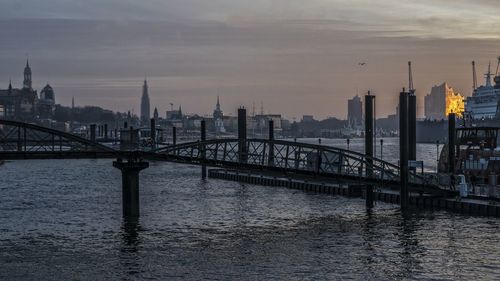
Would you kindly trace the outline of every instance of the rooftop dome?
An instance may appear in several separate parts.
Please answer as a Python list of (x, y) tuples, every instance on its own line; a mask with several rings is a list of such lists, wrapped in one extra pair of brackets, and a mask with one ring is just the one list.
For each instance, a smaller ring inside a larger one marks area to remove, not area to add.
[(55, 98), (54, 92), (52, 87), (48, 84), (42, 89), (42, 90), (40, 94), (40, 98), (46, 100), (54, 100)]

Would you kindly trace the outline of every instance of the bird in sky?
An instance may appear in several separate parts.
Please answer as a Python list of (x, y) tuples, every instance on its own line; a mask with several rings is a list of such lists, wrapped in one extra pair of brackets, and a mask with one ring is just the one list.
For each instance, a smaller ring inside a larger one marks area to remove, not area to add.
[(364, 62), (359, 62), (358, 65), (363, 66), (367, 64)]

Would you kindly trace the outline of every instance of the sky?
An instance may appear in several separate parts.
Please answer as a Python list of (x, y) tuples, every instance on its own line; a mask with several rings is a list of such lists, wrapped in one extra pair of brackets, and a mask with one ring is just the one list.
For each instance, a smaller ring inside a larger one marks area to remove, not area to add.
[(414, 81), (419, 103), (418, 112), (423, 115), (423, 98), (434, 86), (446, 81), (459, 92), (470, 96), (472, 86), (471, 61), (475, 60), (480, 74), (485, 73), (489, 60), (495, 67), (500, 50), (500, 7), (496, 0), (421, 0), (417, 1), (401, 0), (252, 0), (22, 0), (0, 0), (0, 62), (0, 88), (6, 88), (11, 78), (15, 87), (21, 85), (23, 67), (28, 56), (33, 72), (34, 87), (39, 90), (48, 82), (54, 87), (58, 103), (69, 105), (73, 96), (77, 105), (97, 105), (114, 110), (139, 112), (141, 89), (144, 78), (148, 79), (152, 108), (157, 107), (160, 112), (182, 105), (183, 112), (208, 114), (212, 112), (218, 94), (225, 114), (234, 116), (239, 105), (259, 112), (262, 102), (265, 112), (279, 113), (290, 119), (312, 114), (319, 119), (330, 117), (345, 118), (347, 114), (347, 99), (357, 94), (363, 95), (369, 90), (376, 95), (377, 116), (383, 116), (394, 113), (399, 91), (408, 84), (407, 61), (412, 60)]

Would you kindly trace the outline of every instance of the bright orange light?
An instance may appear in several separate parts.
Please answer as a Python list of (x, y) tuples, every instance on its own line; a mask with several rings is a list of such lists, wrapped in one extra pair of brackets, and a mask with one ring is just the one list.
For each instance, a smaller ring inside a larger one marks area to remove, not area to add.
[(461, 117), (465, 109), (464, 101), (462, 96), (458, 93), (456, 94), (452, 92), (448, 92), (446, 98), (446, 116), (447, 116), (451, 113), (456, 113), (458, 117)]

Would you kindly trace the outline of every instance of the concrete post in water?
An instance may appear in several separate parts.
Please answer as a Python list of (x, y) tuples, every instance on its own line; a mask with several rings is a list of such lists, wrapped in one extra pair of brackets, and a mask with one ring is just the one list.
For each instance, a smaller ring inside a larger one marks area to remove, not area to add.
[(247, 123), (246, 114), (246, 109), (242, 107), (238, 109), (238, 150), (239, 162), (242, 163), (246, 163), (248, 158), (247, 139), (247, 128), (246, 121)]
[(269, 142), (268, 161), (268, 165), (270, 166), (274, 166), (274, 141), (273, 143), (274, 137), (274, 122), (273, 120), (269, 120), (268, 125), (269, 123)]
[(153, 150), (156, 146), (156, 120), (153, 118), (151, 118), (150, 121), (150, 131), (151, 139), (152, 143), (151, 143)]
[(408, 160), (409, 156), (408, 129), (408, 93), (404, 91), (400, 93), (399, 100), (399, 133), (400, 155), (400, 180), (401, 184), (400, 195), (400, 201), (401, 209), (406, 210), (408, 207), (409, 200), (408, 195)]
[(96, 124), (91, 124), (90, 127), (90, 140), (94, 142), (95, 142), (96, 138)]
[(108, 137), (108, 124), (105, 124), (104, 127), (104, 133), (105, 135), (104, 136), (107, 141)]
[(455, 148), (455, 143), (456, 135), (455, 130), (456, 122), (455, 113), (450, 113), (448, 116), (448, 172), (450, 173), (454, 173), (455, 171), (455, 153), (456, 155)]
[(416, 160), (416, 113), (417, 115), (416, 108), (416, 95), (412, 92), (411, 91), (408, 97), (408, 127), (409, 149), (409, 160)]
[(126, 163), (121, 159), (117, 159), (119, 160), (113, 162), (113, 166), (118, 169), (122, 171), (122, 199), (123, 217), (128, 218), (138, 218), (140, 213), (139, 194), (139, 173), (140, 171), (149, 167), (149, 163), (141, 160), (135, 159), (129, 159)]
[[(366, 176), (370, 178), (373, 176), (373, 163), (372, 156), (373, 158), (374, 135), (374, 114), (375, 96), (372, 96), (369, 91), (365, 98), (365, 153), (367, 165), (366, 168)], [(366, 205), (369, 209), (373, 207), (373, 185), (366, 185)]]
[[(206, 179), (207, 175), (207, 167), (205, 163), (206, 159), (206, 148), (204, 144), (203, 143), (200, 147), (202, 160), (202, 179)], [(207, 121), (203, 120), (201, 122), (201, 141), (202, 143), (206, 141), (206, 122)]]
[(177, 135), (177, 131), (175, 126), (173, 127), (172, 128), (172, 144), (175, 145), (176, 145)]

